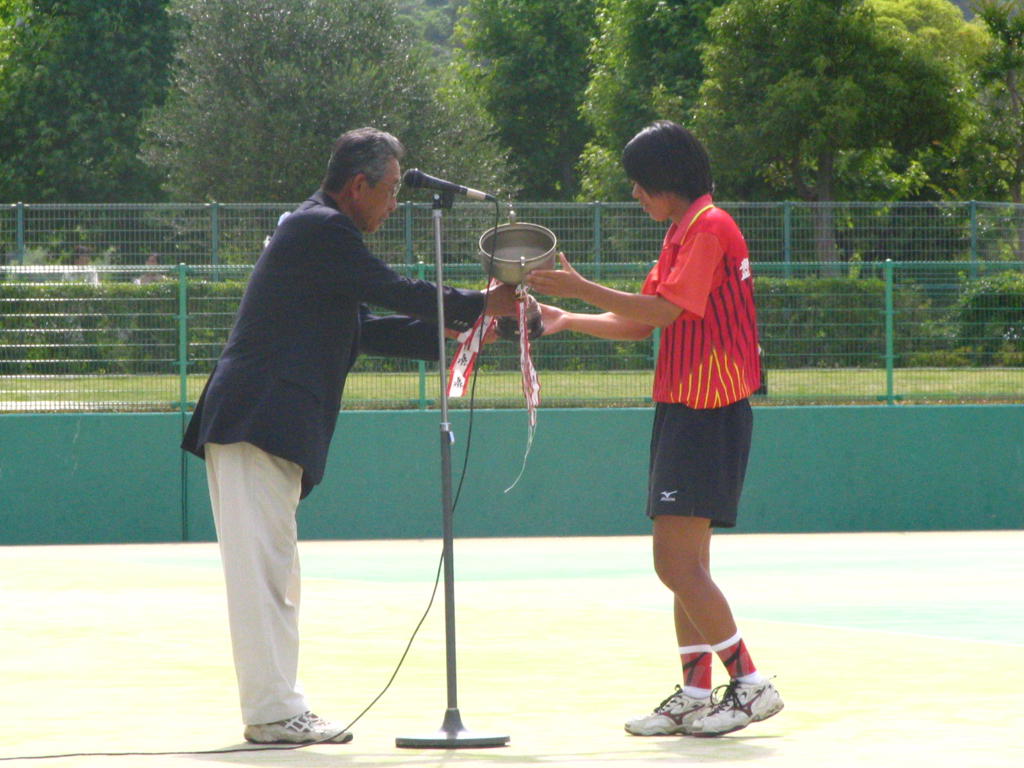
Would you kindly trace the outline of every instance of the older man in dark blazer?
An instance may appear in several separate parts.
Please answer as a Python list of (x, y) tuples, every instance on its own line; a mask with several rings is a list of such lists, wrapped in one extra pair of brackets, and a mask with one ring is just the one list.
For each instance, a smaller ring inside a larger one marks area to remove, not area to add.
[[(297, 682), (299, 574), (295, 512), (298, 504), (322, 478), (347, 375), (360, 352), (437, 360), (437, 285), (400, 276), (369, 251), (361, 235), (376, 231), (395, 208), (404, 150), (395, 136), (370, 128), (345, 133), (336, 141), (321, 189), (282, 221), (254, 267), (226, 346), (201, 395), (181, 447), (205, 459), (215, 521), (225, 574), (233, 649), (246, 739), (257, 743), (352, 740), (350, 733), (312, 713)], [(512, 315), (516, 309), (513, 290), (504, 286), (489, 293), (444, 288), (445, 326), (456, 331), (469, 327), (487, 305), (489, 315)], [(365, 304), (378, 305), (402, 314), (375, 317)]]

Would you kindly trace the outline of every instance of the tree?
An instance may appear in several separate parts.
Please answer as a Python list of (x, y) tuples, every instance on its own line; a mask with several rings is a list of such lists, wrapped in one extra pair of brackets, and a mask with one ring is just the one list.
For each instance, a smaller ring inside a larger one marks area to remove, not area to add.
[(630, 188), (623, 176), (619, 158), (625, 143), (645, 125), (656, 119), (671, 119), (684, 123), (688, 121), (703, 75), (699, 48), (707, 39), (705, 22), (708, 15), (723, 0), (599, 0), (597, 34), (590, 50), (592, 69), (581, 111), (594, 134), (584, 151), (580, 162), (583, 193), (589, 199), (630, 199)]
[(575, 169), (576, 160), (591, 133), (578, 113), (589, 72), (587, 50), (595, 27), (594, 14), (595, 0), (564, 0), (555, 4), (547, 0), (469, 0), (458, 23), (456, 37), (463, 47), (457, 54), (460, 74), (498, 127), (499, 140), (511, 150), (512, 165), (523, 195), (534, 200), (572, 200), (579, 187)]
[[(703, 57), (707, 78), (701, 88), (697, 124), (715, 161), (719, 180), (729, 192), (758, 196), (770, 191), (818, 203), (856, 197), (862, 175), (841, 170), (885, 165), (888, 155), (904, 158), (920, 148), (956, 137), (965, 115), (963, 89), (955, 66), (931, 45), (928, 37), (915, 35), (895, 24), (878, 22), (876, 11), (863, 0), (732, 0), (713, 12), (709, 20), (710, 40)], [(815, 225), (818, 260), (831, 261), (838, 259), (830, 206), (818, 206)]]
[(102, 4), (85, 0), (0, 1), (0, 200), (38, 202), (77, 202), (146, 201), (159, 198), (159, 178), (139, 160), (139, 128), (144, 110), (160, 103), (164, 95), (172, 52), (170, 23), (165, 8), (168, 0), (111, 0)]
[[(980, 0), (975, 5), (976, 14), (990, 35), (978, 68), (977, 127), (972, 137), (968, 159), (961, 167), (962, 174), (975, 189), (980, 188), (984, 196), (1009, 200), (1016, 204), (1024, 203), (1024, 15), (1019, 2), (1008, 2), (1004, 0)], [(1015, 253), (1018, 259), (1024, 253), (1024, 229), (1016, 227)]]
[(398, 18), (401, 23), (413, 26), (415, 39), (422, 40), (429, 44), (434, 54), (449, 59), (451, 55), (451, 39), (459, 9), (467, 0), (396, 0)]
[(858, 183), (843, 183), (862, 199), (939, 200), (991, 195), (992, 186), (988, 180), (988, 162), (979, 151), (977, 134), (983, 119), (978, 109), (976, 76), (988, 42), (988, 36), (982, 24), (965, 22), (963, 13), (946, 0), (868, 0), (879, 25), (891, 27), (900, 36), (912, 36), (933, 56), (948, 66), (956, 92), (962, 96), (957, 105), (960, 115), (959, 131), (944, 141), (934, 141), (903, 154), (888, 148), (867, 151), (848, 158), (864, 157), (873, 159), (877, 172), (874, 178), (847, 160), (840, 170), (840, 178), (858, 179)]
[(393, 0), (178, 0), (173, 9), (184, 26), (175, 63), (173, 84), (165, 104), (147, 120), (146, 158), (166, 171), (168, 188), (176, 199), (194, 200), (294, 202), (305, 198), (321, 180), (331, 143), (344, 130), (369, 125), (395, 133), (408, 148), (407, 163), (429, 168), (432, 173), (473, 180), (473, 186), (499, 190), (508, 186), (501, 150), (489, 136), (491, 127), (478, 110), (471, 109), (457, 83), (449, 83), (424, 46), (407, 38), (397, 20)]
[(990, 43), (979, 69), (979, 102), (984, 118), (977, 138), (987, 149), (991, 161), (986, 169), (991, 178), (997, 178), (1012, 202), (1019, 204), (1024, 202), (1024, 14), (1019, 3), (1002, 0), (984, 0), (976, 4), (976, 12), (990, 32)]

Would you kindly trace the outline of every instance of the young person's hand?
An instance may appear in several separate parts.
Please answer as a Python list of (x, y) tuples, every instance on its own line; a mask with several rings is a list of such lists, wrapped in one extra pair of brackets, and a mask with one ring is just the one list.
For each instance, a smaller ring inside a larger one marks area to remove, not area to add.
[(538, 303), (540, 309), (543, 326), (543, 336), (553, 335), (568, 329), (568, 325), (569, 313), (558, 307), (542, 303)]
[(581, 298), (581, 291), (589, 283), (571, 265), (564, 254), (560, 252), (558, 256), (563, 269), (541, 270), (533, 270), (526, 276), (526, 282), (529, 287), (542, 294), (568, 298)]

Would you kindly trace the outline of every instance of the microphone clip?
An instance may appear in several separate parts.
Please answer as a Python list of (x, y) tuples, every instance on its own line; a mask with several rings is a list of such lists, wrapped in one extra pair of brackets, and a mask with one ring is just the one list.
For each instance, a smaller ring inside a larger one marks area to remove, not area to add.
[(451, 210), (453, 206), (455, 194), (452, 190), (445, 190), (443, 191), (435, 191), (433, 195), (432, 210)]

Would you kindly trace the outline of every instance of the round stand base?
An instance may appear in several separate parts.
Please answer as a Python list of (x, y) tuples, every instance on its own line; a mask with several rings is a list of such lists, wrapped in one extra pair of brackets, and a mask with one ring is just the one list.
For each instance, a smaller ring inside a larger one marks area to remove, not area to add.
[(459, 713), (457, 709), (447, 709), (441, 729), (432, 734), (415, 737), (396, 737), (396, 747), (403, 748), (432, 748), (443, 749), (503, 747), (508, 745), (510, 737), (505, 735), (477, 734), (467, 730), (463, 727)]

